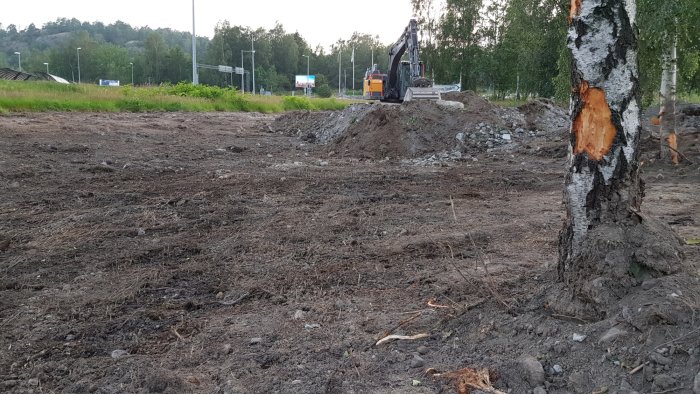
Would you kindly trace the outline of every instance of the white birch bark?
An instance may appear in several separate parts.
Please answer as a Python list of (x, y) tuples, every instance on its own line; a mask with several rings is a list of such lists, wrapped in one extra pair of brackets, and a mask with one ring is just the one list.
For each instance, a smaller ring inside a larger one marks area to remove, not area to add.
[(642, 197), (638, 173), (638, 145), (641, 128), (640, 115), (635, 17), (636, 5), (635, 0), (572, 0), (568, 41), (568, 46), (572, 53), (572, 88), (570, 150), (565, 188), (565, 201), (567, 209), (567, 219), (560, 237), (559, 275), (566, 283), (571, 279), (572, 263), (581, 250), (581, 246), (591, 228), (601, 223), (616, 221), (633, 209), (639, 209)]
[(676, 39), (674, 39), (670, 47), (663, 57), (662, 64), (662, 76), (660, 94), (660, 111), (659, 115), (660, 121), (660, 158), (666, 162), (675, 152), (669, 148), (669, 136), (673, 135), (675, 140), (676, 128), (676, 101), (677, 79), (677, 58)]

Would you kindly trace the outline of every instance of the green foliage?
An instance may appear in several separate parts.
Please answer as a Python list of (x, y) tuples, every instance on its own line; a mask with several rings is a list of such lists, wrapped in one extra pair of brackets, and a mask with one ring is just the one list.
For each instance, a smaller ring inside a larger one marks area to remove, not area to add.
[(316, 93), (319, 97), (326, 98), (330, 98), (332, 95), (332, 91), (328, 84), (323, 84), (316, 88)]
[(305, 97), (245, 96), (234, 90), (203, 86), (193, 86), (189, 84), (167, 85), (149, 88), (137, 88), (130, 86), (119, 88), (111, 88), (88, 85), (65, 85), (49, 82), (24, 82), (0, 80), (0, 112), (33, 111), (115, 111), (138, 112), (171, 111), (238, 111), (270, 113), (301, 109), (312, 110), (337, 110), (345, 108), (350, 102), (339, 102), (333, 99), (309, 99)]
[(212, 99), (220, 98), (225, 95), (226, 90), (216, 86), (210, 86), (202, 84), (198, 85), (194, 85), (190, 83), (181, 82), (176, 85), (171, 87), (167, 87), (166, 90), (168, 94), (184, 97), (192, 97)]
[(306, 97), (292, 96), (285, 96), (283, 99), (283, 108), (286, 110), (310, 110), (314, 109), (313, 105), (310, 100)]

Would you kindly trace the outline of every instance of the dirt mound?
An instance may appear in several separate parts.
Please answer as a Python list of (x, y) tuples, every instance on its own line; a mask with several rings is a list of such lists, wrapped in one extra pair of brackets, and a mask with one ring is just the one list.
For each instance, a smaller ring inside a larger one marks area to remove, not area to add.
[(373, 110), (375, 106), (370, 104), (354, 104), (341, 111), (322, 111), (318, 112), (306, 111), (295, 111), (286, 113), (278, 117), (271, 126), (272, 130), (283, 134), (297, 136), (309, 142), (325, 144), (337, 138), (353, 123), (361, 119), (368, 113)]
[(473, 91), (465, 91), (461, 92), (448, 92), (441, 95), (443, 100), (451, 101), (455, 101), (463, 103), (465, 107), (465, 111), (483, 113), (492, 113), (497, 116), (498, 107)]
[(552, 100), (540, 98), (528, 102), (517, 108), (524, 115), (525, 121), (525, 126), (528, 130), (539, 131), (543, 131), (546, 133), (559, 133), (568, 130), (570, 122), (567, 110), (556, 105)]
[[(396, 105), (379, 105), (360, 120), (352, 124), (330, 149), (344, 156), (378, 159), (387, 157), (396, 158), (415, 158), (439, 152), (449, 152), (470, 153), (477, 151), (482, 144), (473, 132), (479, 129), (480, 125), (486, 130), (486, 122), (499, 123), (493, 114), (487, 113), (483, 116), (477, 116), (473, 113), (447, 108), (431, 101), (417, 101)], [(490, 135), (484, 133), (482, 150), (495, 146), (496, 142), (508, 142), (493, 130)], [(487, 139), (493, 139), (489, 147), (485, 143)]]

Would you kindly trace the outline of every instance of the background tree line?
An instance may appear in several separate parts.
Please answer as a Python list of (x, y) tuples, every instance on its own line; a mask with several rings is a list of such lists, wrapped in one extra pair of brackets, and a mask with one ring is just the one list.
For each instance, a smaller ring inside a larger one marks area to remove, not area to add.
[[(567, 102), (570, 94), (570, 56), (566, 46), (567, 19), (571, 0), (411, 0), (415, 14), (419, 17), (423, 47), (423, 59), (438, 82), (462, 80), (464, 89), (488, 90), (495, 96), (503, 98), (508, 94), (516, 94), (559, 98)], [(700, 2), (696, 0), (638, 0), (638, 9), (640, 79), (645, 103), (649, 105), (659, 90), (664, 54), (675, 41), (678, 48), (678, 92), (687, 94), (700, 92), (700, 30), (697, 26), (700, 16)]]
[[(428, 75), (441, 85), (462, 82), (463, 88), (486, 92), (501, 99), (509, 95), (553, 97), (566, 101), (569, 97), (570, 61), (566, 45), (566, 31), (569, 0), (410, 0), (420, 25), (422, 53)], [(0, 28), (0, 66), (17, 66), (15, 51), (21, 52), (23, 69), (30, 71), (45, 71), (44, 61), (50, 63), (50, 73), (72, 80), (77, 80), (77, 48), (80, 47), (81, 79), (94, 84), (99, 79), (118, 79), (125, 83), (131, 82), (131, 62), (136, 84), (191, 81), (191, 33), (165, 29), (135, 28), (123, 22), (109, 24), (80, 22), (76, 19), (59, 19), (38, 28), (32, 24), (19, 32), (14, 24)], [(355, 87), (360, 90), (365, 69), (375, 63), (385, 70), (390, 42), (383, 43), (371, 35), (356, 33), (350, 37), (338, 39), (329, 49), (313, 48), (299, 33), (288, 33), (280, 23), (270, 30), (236, 26), (224, 21), (217, 24), (213, 38), (198, 37), (198, 60), (203, 64), (238, 66), (250, 71), (252, 58), (249, 52), (254, 41), (256, 87), (277, 92), (293, 90), (294, 76), (306, 74), (308, 54), (310, 73), (317, 76), (317, 89), (328, 93), (353, 86), (351, 52), (355, 52)], [(678, 48), (678, 92), (684, 94), (700, 92), (700, 30), (695, 26), (700, 17), (700, 3), (696, 0), (639, 0), (639, 11), (641, 82), (647, 105), (659, 90), (664, 54), (673, 43)], [(225, 75), (215, 70), (200, 69), (200, 81), (207, 84), (251, 88), (252, 76)]]

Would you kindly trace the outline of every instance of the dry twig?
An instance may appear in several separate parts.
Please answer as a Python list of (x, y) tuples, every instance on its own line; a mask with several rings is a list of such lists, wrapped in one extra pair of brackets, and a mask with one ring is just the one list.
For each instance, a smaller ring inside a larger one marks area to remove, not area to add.
[(378, 346), (384, 343), (394, 340), (414, 340), (421, 339), (429, 337), (429, 333), (420, 333), (422, 334), (417, 334), (412, 336), (400, 335), (393, 334), (385, 337), (376, 342), (375, 346)]

